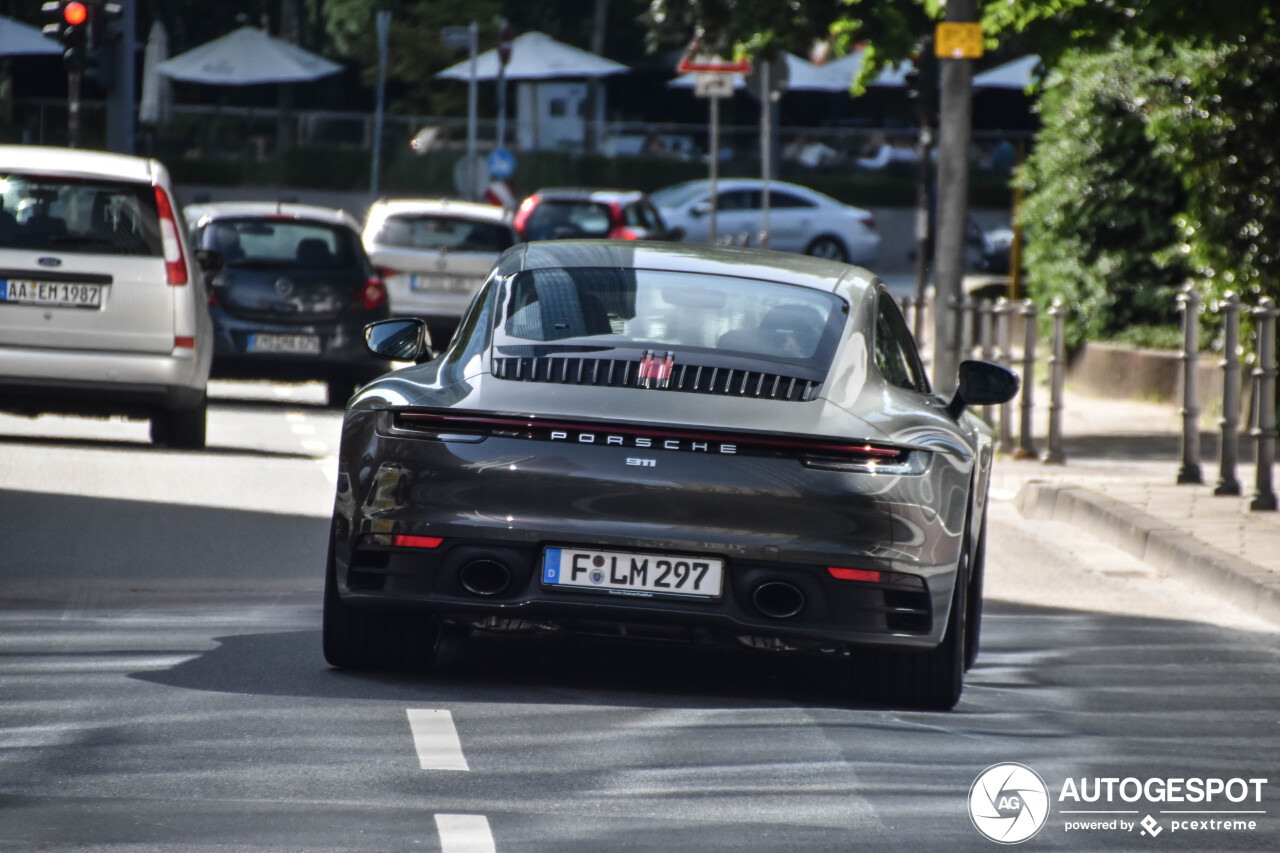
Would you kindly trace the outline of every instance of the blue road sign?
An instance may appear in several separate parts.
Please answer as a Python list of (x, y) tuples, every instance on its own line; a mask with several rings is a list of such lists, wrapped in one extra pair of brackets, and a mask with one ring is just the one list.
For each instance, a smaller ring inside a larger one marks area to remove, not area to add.
[(486, 165), (491, 178), (498, 180), (504, 180), (508, 178), (514, 173), (516, 165), (515, 157), (512, 152), (504, 148), (497, 148), (487, 156)]

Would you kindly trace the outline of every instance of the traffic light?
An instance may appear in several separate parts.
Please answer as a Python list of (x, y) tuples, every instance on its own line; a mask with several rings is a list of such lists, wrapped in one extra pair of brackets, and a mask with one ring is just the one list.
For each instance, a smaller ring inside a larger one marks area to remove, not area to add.
[(44, 35), (57, 39), (64, 46), (64, 58), (69, 70), (78, 70), (83, 67), (85, 50), (88, 44), (91, 21), (90, 6), (86, 3), (75, 0), (51, 0), (42, 4), (42, 13), (49, 21), (43, 28)]

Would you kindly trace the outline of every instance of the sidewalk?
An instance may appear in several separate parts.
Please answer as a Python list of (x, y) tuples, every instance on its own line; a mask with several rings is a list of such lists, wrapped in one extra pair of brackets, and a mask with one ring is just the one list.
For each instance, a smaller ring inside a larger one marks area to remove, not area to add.
[[(1236, 472), (1242, 496), (1218, 497), (1212, 494), (1219, 475), (1217, 423), (1211, 418), (1201, 416), (1202, 485), (1176, 485), (1181, 462), (1181, 418), (1175, 405), (1095, 398), (1067, 391), (1063, 408), (1065, 466), (999, 456), (994, 469), (992, 488), (1011, 495), (1024, 517), (1068, 522), (1140, 558), (1159, 572), (1194, 580), (1256, 615), (1280, 624), (1280, 513), (1248, 510), (1255, 482), (1252, 438), (1243, 434), (1240, 445), (1241, 464)], [(1037, 386), (1035, 416), (1036, 450), (1042, 454), (1046, 446), (1047, 394)]]

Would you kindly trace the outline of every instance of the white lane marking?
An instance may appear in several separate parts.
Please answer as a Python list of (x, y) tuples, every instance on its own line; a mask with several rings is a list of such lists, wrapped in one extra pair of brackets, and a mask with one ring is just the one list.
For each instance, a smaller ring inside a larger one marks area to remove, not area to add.
[(483, 815), (455, 814), (436, 814), (435, 817), (442, 853), (496, 853), (496, 849), (487, 818)]
[(291, 424), (291, 431), (298, 436), (308, 436), (316, 434), (316, 430), (313, 424), (303, 422), (296, 422)]
[(329, 446), (327, 442), (314, 439), (308, 439), (301, 442), (302, 448), (310, 452), (323, 452), (327, 451)]
[(469, 770), (450, 711), (425, 709), (406, 709), (421, 767), (425, 770)]
[(338, 477), (338, 458), (335, 456), (326, 456), (315, 460), (319, 467), (322, 473), (329, 482), (331, 486), (336, 486)]

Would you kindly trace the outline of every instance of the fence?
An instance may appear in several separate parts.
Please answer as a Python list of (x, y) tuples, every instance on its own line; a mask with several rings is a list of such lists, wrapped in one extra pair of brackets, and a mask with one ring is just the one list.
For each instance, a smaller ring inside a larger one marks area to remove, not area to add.
[[(1255, 481), (1249, 506), (1252, 511), (1275, 511), (1278, 506), (1273, 477), (1277, 431), (1277, 383), (1279, 375), (1276, 348), (1278, 308), (1271, 297), (1263, 297), (1254, 308), (1246, 307), (1235, 293), (1229, 293), (1211, 308), (1222, 316), (1223, 351), (1218, 365), (1222, 372), (1219, 469), (1214, 495), (1235, 496), (1242, 494), (1237, 472), (1242, 427), (1256, 443)], [(1021, 369), (1022, 385), (1017, 424), (1012, 403), (985, 409), (981, 415), (996, 432), (999, 450), (1019, 458), (1035, 458), (1033, 419), (1038, 337), (1038, 310), (1031, 300), (1017, 302), (963, 297), (947, 307), (958, 316), (961, 358), (981, 358), (1012, 367), (1016, 360)], [(1198, 380), (1200, 324), (1204, 308), (1195, 289), (1189, 286), (1178, 296), (1183, 327), (1182, 371), (1178, 412), (1182, 416), (1181, 461), (1176, 477), (1177, 484), (1202, 484)], [(1051, 321), (1047, 363), (1049, 392), (1047, 446), (1040, 458), (1045, 464), (1064, 464), (1063, 423), (1065, 372), (1065, 321), (1069, 310), (1056, 300), (1047, 312)], [(1257, 359), (1249, 374), (1248, 419), (1242, 424), (1243, 393), (1240, 354), (1240, 322), (1246, 311), (1255, 323), (1258, 337)], [(933, 290), (921, 305), (908, 296), (901, 303), (914, 328), (932, 329)], [(1021, 353), (1013, 346), (1015, 317), (1023, 323)]]

